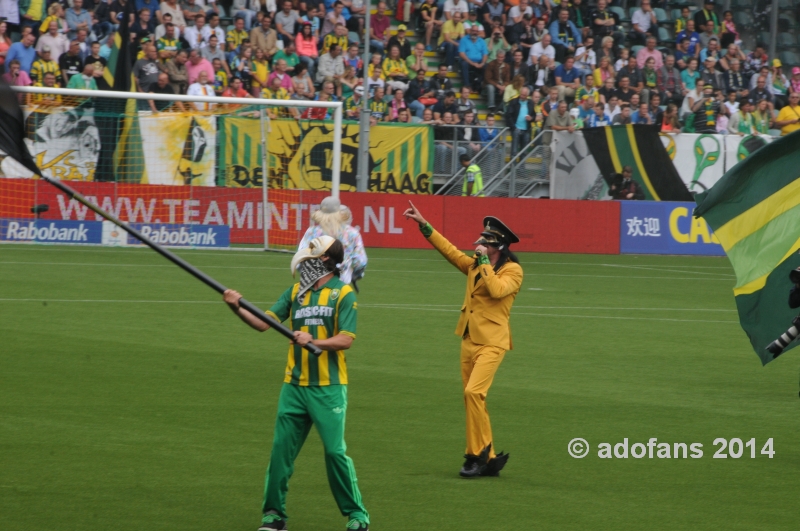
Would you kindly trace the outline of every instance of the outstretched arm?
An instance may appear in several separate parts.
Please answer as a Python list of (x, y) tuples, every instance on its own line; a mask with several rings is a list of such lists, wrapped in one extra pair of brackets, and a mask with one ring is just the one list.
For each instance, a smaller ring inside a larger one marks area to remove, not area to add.
[(433, 246), (438, 251), (453, 265), (463, 273), (467, 274), (469, 269), (475, 260), (459, 250), (444, 237), (433, 229), (431, 225), (427, 222), (416, 207), (409, 201), (410, 207), (403, 214), (406, 218), (416, 221), (419, 225), (421, 231)]

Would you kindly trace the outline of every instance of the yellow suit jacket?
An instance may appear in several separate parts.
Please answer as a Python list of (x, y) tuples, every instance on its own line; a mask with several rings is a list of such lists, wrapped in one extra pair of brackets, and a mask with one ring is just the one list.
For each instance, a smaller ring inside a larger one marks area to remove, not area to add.
[(471, 338), (476, 344), (496, 346), (508, 350), (512, 350), (512, 343), (509, 322), (510, 311), (523, 279), (523, 270), (519, 264), (508, 261), (496, 273), (491, 265), (484, 264), (474, 269), (475, 259), (460, 251), (443, 236), (434, 230), (428, 240), (449, 262), (467, 276), (467, 284), (465, 297), (455, 334), (462, 337), (468, 329)]

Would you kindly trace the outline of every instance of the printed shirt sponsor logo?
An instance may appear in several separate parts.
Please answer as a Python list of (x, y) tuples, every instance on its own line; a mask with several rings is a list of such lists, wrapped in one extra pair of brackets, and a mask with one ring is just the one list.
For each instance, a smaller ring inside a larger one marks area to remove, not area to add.
[(309, 317), (330, 317), (333, 315), (334, 309), (333, 307), (321, 306), (311, 306), (298, 309), (295, 313), (294, 319), (303, 319)]

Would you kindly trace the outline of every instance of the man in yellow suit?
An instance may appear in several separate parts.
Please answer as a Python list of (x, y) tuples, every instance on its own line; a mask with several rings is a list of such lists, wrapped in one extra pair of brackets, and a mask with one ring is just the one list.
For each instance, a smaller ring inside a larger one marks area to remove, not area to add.
[(462, 338), (461, 349), (461, 365), (467, 425), (467, 437), (466, 460), (460, 472), (461, 477), (497, 476), (508, 460), (508, 454), (495, 454), (489, 416), (485, 401), (495, 374), (507, 351), (512, 348), (509, 318), (511, 307), (522, 283), (523, 272), (517, 258), (509, 249), (509, 245), (519, 241), (518, 237), (498, 219), (490, 216), (484, 218), (482, 231), (473, 258), (461, 252), (443, 236), (434, 230), (410, 201), (410, 207), (404, 212), (404, 216), (417, 222), (423, 235), (449, 262), (467, 276), (466, 295), (455, 334)]

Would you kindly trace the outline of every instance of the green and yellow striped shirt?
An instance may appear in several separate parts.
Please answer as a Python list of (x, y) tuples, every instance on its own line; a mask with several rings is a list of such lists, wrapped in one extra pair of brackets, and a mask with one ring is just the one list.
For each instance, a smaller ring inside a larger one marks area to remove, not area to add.
[[(342, 333), (356, 338), (357, 303), (355, 294), (351, 286), (344, 283), (335, 275), (319, 290), (310, 289), (304, 296), (302, 301), (298, 301), (299, 283), (286, 290), (277, 302), (266, 313), (281, 321), (290, 319), (290, 328), (295, 331), (299, 330), (310, 334), (316, 339), (326, 339)], [(344, 351), (325, 351), (318, 357), (298, 345), (290, 344), (284, 382), (300, 386), (316, 386), (343, 385), (347, 384), (346, 356)]]
[(341, 36), (337, 36), (333, 33), (330, 33), (325, 36), (323, 40), (323, 44), (321, 54), (328, 53), (330, 49), (333, 44), (339, 44), (342, 48), (343, 52), (347, 50), (349, 42), (347, 35)]
[(46, 61), (40, 58), (34, 61), (31, 68), (30, 75), (31, 78), (34, 83), (43, 83), (45, 73), (53, 73), (57, 82), (61, 80), (61, 72), (57, 63), (52, 60)]

